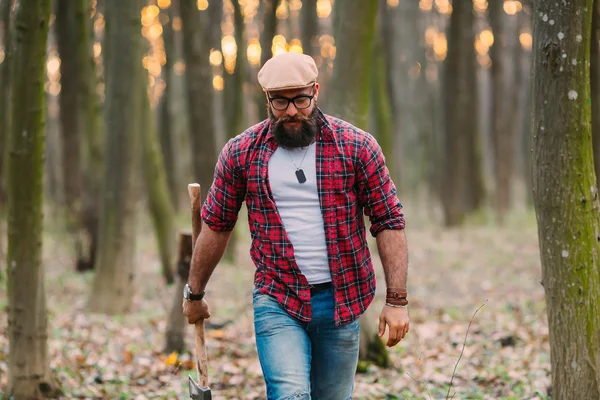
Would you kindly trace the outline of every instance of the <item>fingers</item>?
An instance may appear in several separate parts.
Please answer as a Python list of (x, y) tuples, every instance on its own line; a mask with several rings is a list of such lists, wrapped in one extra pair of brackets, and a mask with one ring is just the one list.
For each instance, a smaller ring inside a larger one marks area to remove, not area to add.
[(386, 344), (388, 347), (392, 347), (396, 345), (399, 341), (399, 332), (397, 328), (394, 328), (390, 327), (388, 340)]
[(399, 343), (406, 335), (409, 329), (409, 325), (407, 321), (406, 323), (401, 324), (393, 326), (390, 326), (388, 340), (385, 346), (392, 347)]
[(187, 319), (189, 324), (195, 324), (198, 320), (202, 319), (206, 319), (210, 317), (210, 313), (208, 308), (208, 304), (203, 300), (201, 301), (184, 301), (183, 306), (183, 314)]
[(383, 337), (386, 327), (386, 323), (385, 319), (383, 315), (380, 315), (379, 318), (379, 326), (378, 333), (379, 337)]

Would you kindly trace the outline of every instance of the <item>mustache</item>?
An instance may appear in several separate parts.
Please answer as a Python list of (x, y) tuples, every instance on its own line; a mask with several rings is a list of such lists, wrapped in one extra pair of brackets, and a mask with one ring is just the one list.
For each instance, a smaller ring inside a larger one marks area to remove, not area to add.
[(299, 113), (297, 113), (297, 114), (293, 116), (289, 116), (288, 114), (285, 114), (280, 117), (277, 122), (279, 123), (290, 122), (305, 122), (309, 120), (309, 117)]

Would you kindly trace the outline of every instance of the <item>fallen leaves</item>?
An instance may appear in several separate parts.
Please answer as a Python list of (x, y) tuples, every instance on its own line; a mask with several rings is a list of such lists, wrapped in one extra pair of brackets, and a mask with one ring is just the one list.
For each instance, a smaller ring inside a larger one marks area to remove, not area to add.
[[(458, 399), (537, 398), (536, 392), (546, 394), (549, 383), (549, 345), (537, 246), (537, 234), (534, 226), (506, 228), (485, 227), (447, 231), (427, 226), (410, 229), (410, 254), (409, 289), (411, 301), (411, 329), (406, 338), (390, 351), (392, 367), (384, 370), (370, 366), (355, 379), (354, 399), (424, 399), (445, 398), (454, 368), (460, 355), (468, 325), (475, 310), (485, 304), (474, 320), (452, 383), (451, 393)], [(47, 303), (50, 311), (49, 354), (53, 371), (62, 383), (66, 398), (125, 399), (173, 399), (187, 397), (187, 375), (196, 376), (194, 355), (190, 352), (163, 354), (167, 315), (171, 305), (173, 287), (164, 287), (152, 239), (146, 231), (141, 236), (138, 276), (142, 276), (134, 300), (134, 310), (130, 315), (118, 317), (89, 314), (86, 310), (87, 293), (92, 275), (72, 273), (69, 251), (59, 237), (46, 234), (44, 246), (44, 257), (47, 273)], [(251, 295), (254, 268), (246, 257), (234, 265), (219, 265), (208, 287), (207, 297), (213, 314), (211, 321), (218, 329), (207, 329), (207, 347), (209, 358), (209, 381), (215, 399), (265, 399), (266, 395), (260, 366), (254, 344)], [(0, 319), (0, 389), (6, 387), (8, 376), (8, 344), (6, 319)], [(193, 327), (186, 326), (187, 349), (193, 349)], [(378, 290), (385, 290), (381, 268), (374, 253), (378, 274)], [(0, 290), (0, 304), (6, 301), (6, 294)], [(372, 307), (382, 308), (381, 299), (377, 299)]]

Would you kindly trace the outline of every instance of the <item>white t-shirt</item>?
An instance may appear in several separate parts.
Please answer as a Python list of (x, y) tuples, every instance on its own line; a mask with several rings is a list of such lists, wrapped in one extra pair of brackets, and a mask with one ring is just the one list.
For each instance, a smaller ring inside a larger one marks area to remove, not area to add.
[[(319, 200), (316, 173), (316, 142), (307, 147), (294, 149), (277, 148), (269, 160), (268, 169), (270, 188), (280, 216), (289, 239), (293, 245), (295, 258), (298, 266), (310, 284), (317, 284), (331, 281), (323, 220)], [(297, 167), (302, 169), (307, 180), (303, 183), (299, 183), (296, 174)]]

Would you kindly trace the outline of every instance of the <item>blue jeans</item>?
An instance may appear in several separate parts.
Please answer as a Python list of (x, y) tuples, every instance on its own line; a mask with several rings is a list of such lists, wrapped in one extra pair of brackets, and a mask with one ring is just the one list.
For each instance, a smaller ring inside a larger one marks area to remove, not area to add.
[(351, 399), (359, 350), (359, 321), (336, 327), (334, 323), (334, 300), (332, 288), (311, 295), (311, 302), (313, 313), (311, 322), (306, 323), (293, 318), (280, 306), (275, 298), (259, 293), (256, 288), (253, 292), (254, 321), (257, 349), (266, 384), (268, 400), (284, 400), (288, 399), (309, 400), (344, 400)]

